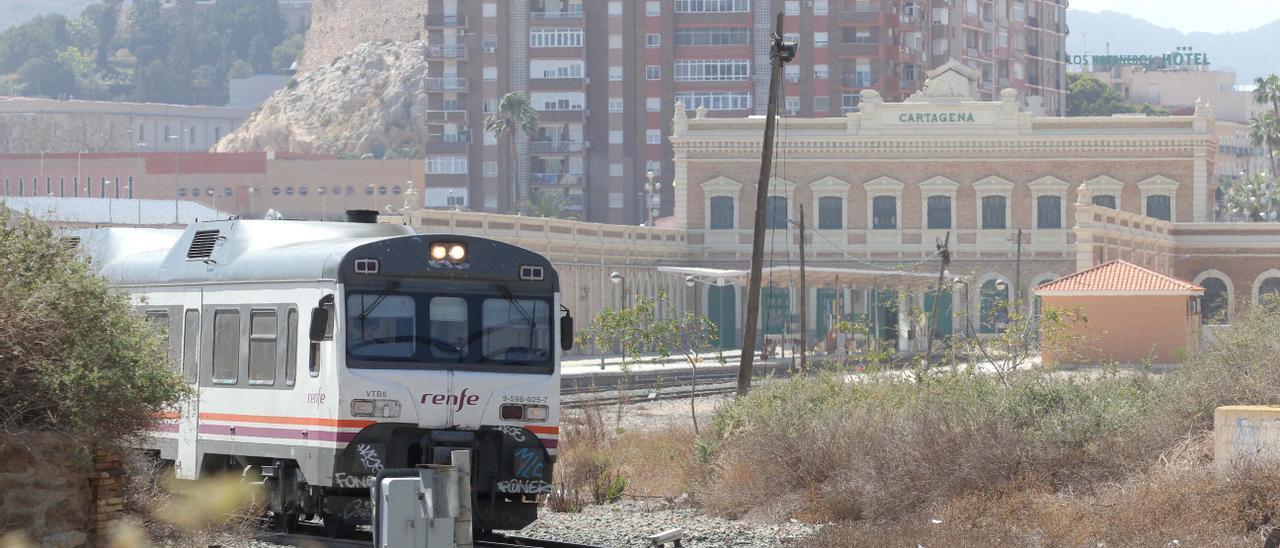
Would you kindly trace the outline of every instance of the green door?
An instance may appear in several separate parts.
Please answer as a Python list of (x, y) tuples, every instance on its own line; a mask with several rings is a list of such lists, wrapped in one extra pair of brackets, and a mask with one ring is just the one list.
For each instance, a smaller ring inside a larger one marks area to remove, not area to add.
[[(937, 304), (938, 308), (936, 313), (933, 317), (933, 327), (936, 340), (943, 340), (953, 334), (953, 321), (952, 296), (949, 291), (944, 291), (941, 298)], [(934, 314), (934, 305), (935, 291), (930, 291), (925, 294), (924, 299), (924, 312), (931, 315)]]
[(787, 332), (790, 310), (790, 297), (788, 288), (767, 287), (763, 288), (763, 320), (765, 335), (782, 335)]
[(837, 294), (836, 290), (828, 288), (818, 288), (816, 292), (816, 313), (815, 332), (811, 334), (810, 338), (821, 342), (825, 340), (832, 326), (832, 319), (836, 311), (834, 310)]
[(898, 315), (899, 311), (898, 294), (893, 290), (871, 290), (872, 297), (869, 302), (873, 307), (873, 314), (872, 321), (876, 323), (878, 338), (885, 341), (896, 341), (898, 337)]
[(721, 348), (727, 349), (736, 347), (735, 327), (736, 307), (736, 299), (735, 286), (710, 286), (708, 290), (707, 315), (709, 320), (717, 327), (717, 334)]

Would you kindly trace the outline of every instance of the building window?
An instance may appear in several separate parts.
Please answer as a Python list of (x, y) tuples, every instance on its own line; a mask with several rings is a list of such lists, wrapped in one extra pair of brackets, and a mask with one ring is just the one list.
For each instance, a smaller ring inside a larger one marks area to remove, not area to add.
[(608, 112), (619, 113), (624, 112), (624, 100), (621, 98), (611, 97), (608, 101)]
[(619, 34), (610, 34), (608, 38), (608, 49), (622, 49), (623, 45), (623, 36)]
[(1037, 214), (1036, 229), (1058, 229), (1062, 228), (1062, 197), (1054, 195), (1038, 196), (1036, 200)]
[(818, 229), (839, 229), (843, 228), (843, 198), (835, 196), (825, 196), (818, 199)]
[(649, 112), (661, 112), (661, 99), (657, 97), (646, 97), (646, 110)]
[(675, 80), (680, 81), (746, 81), (750, 75), (750, 61), (742, 59), (737, 60), (685, 60), (677, 61), (675, 65)]
[(645, 68), (646, 80), (661, 80), (661, 65), (647, 65)]
[(992, 195), (982, 197), (982, 229), (1006, 229), (1006, 210), (1007, 200), (1005, 196), (999, 195)]
[(800, 98), (797, 96), (787, 96), (784, 100), (784, 110), (787, 115), (794, 115), (798, 114), (800, 106)]
[(608, 4), (608, 12), (607, 12), (609, 16), (619, 16), (623, 15), (623, 3), (620, 1), (609, 1)]
[(844, 93), (842, 96), (842, 113), (854, 113), (859, 112), (861, 96), (857, 93)]
[(800, 13), (800, 4), (799, 0), (786, 0), (784, 4), (784, 14), (787, 16), (798, 16)]
[(426, 163), (426, 174), (467, 174), (467, 156), (439, 156), (437, 157), (428, 157)]
[(624, 198), (626, 194), (619, 192), (610, 192), (608, 195), (608, 204), (611, 209), (621, 209), (625, 207)]
[(872, 207), (872, 229), (895, 229), (897, 226), (897, 198), (894, 196), (877, 196), (873, 198)]
[(487, 2), (482, 5), (482, 17), (489, 18), (496, 17), (497, 13), (497, 7), (496, 3), (492, 2)]
[(795, 83), (799, 81), (800, 77), (800, 65), (791, 64), (784, 67), (784, 79), (790, 83)]
[(545, 111), (583, 110), (585, 100), (583, 92), (535, 92), (530, 95), (530, 103), (535, 110)]
[(656, 175), (661, 175), (662, 171), (662, 160), (646, 160), (646, 171), (652, 171)]
[(623, 131), (621, 130), (610, 130), (608, 134), (608, 140), (609, 144), (623, 144), (624, 140)]
[(1268, 277), (1258, 283), (1256, 304), (1264, 304), (1273, 305), (1280, 301), (1280, 277)]
[(1117, 209), (1117, 203), (1116, 196), (1112, 195), (1096, 195), (1092, 197), (1092, 204), (1113, 209)]
[(813, 7), (814, 15), (827, 15), (829, 12), (829, 5), (828, 0), (813, 0)]
[(750, 10), (750, 0), (676, 0), (675, 5), (675, 13), (703, 13), (726, 12), (746, 12)]
[(537, 59), (530, 61), (530, 78), (535, 79), (551, 79), (582, 78), (584, 73), (584, 62), (580, 60)]
[(1226, 284), (1222, 279), (1215, 277), (1209, 277), (1197, 283), (1206, 290), (1201, 300), (1202, 323), (1214, 325), (1224, 325), (1229, 323), (1229, 294)]
[(943, 195), (936, 195), (927, 197), (927, 229), (950, 229), (952, 222), (951, 217), (952, 211), (952, 197)]
[(662, 144), (662, 133), (660, 129), (647, 129), (646, 132), (646, 144)]
[(623, 66), (609, 66), (608, 71), (608, 77), (609, 81), (623, 81)]
[(498, 162), (491, 161), (487, 161), (482, 164), (482, 170), (483, 176), (488, 177), (498, 177)]
[(1002, 281), (992, 279), (985, 282), (980, 289), (980, 333), (988, 334), (1002, 332), (1008, 322), (1008, 313), (1009, 289), (1007, 284)]
[(661, 2), (657, 0), (648, 0), (645, 4), (646, 16), (660, 16), (661, 12)]
[(1167, 195), (1156, 194), (1147, 196), (1146, 201), (1146, 216), (1167, 221), (1171, 220), (1171, 198)]
[(766, 204), (766, 229), (785, 229), (787, 225), (788, 213), (788, 199), (783, 196), (768, 196)]
[(825, 96), (814, 96), (813, 107), (815, 112), (827, 112), (829, 109), (829, 97)]
[(621, 162), (610, 162), (609, 165), (609, 175), (615, 177), (620, 177), (624, 175), (624, 164)]
[(529, 30), (530, 42), (530, 48), (559, 47), (581, 47), (583, 44), (583, 28), (559, 28), (555, 29), (537, 28)]
[(829, 66), (826, 64), (815, 64), (814, 67), (814, 80), (827, 80), (829, 77)]
[(483, 69), (483, 79), (486, 81), (493, 81), (497, 80), (498, 73), (496, 66), (484, 66)]
[(646, 36), (646, 48), (657, 48), (661, 46), (661, 34), (655, 33), (647, 33)]
[(734, 229), (734, 198), (727, 196), (716, 196), (710, 198), (710, 208), (708, 228), (717, 230), (722, 229)]
[(699, 108), (705, 108), (710, 111), (725, 110), (746, 110), (751, 108), (751, 94), (747, 92), (681, 92), (676, 94), (676, 100), (682, 102), (687, 110), (695, 110)]
[(750, 34), (748, 28), (736, 27), (691, 27), (687, 28), (676, 28), (675, 33), (675, 44), (682, 46), (710, 46), (733, 45), (745, 45), (750, 43)]

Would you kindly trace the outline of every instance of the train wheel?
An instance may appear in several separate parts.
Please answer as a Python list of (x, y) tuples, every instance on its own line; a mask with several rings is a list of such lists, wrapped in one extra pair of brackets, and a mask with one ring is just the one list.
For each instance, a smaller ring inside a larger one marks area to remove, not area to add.
[(271, 516), (271, 526), (273, 531), (284, 534), (288, 534), (296, 530), (300, 515), (292, 513), (273, 512)]

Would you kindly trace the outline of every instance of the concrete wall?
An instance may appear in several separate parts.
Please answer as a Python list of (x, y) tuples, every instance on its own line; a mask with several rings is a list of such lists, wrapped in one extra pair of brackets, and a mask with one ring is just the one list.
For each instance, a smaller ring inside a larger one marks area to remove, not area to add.
[(1109, 361), (1131, 364), (1143, 363), (1150, 355), (1153, 364), (1173, 364), (1179, 361), (1180, 353), (1198, 340), (1199, 315), (1188, 315), (1187, 302), (1190, 296), (1047, 296), (1042, 298), (1042, 308), (1055, 307), (1069, 310), (1080, 309), (1088, 320), (1067, 326), (1069, 335), (1083, 337), (1083, 344), (1078, 344), (1076, 348), (1053, 348), (1046, 343), (1041, 355), (1046, 363), (1073, 363), (1090, 364)]
[(123, 467), (118, 459), (102, 454), (86, 455), (75, 450), (75, 445), (62, 435), (50, 433), (2, 434), (0, 437), (0, 494), (0, 539), (11, 533), (25, 537), (47, 547), (63, 547), (104, 545), (109, 531), (123, 514)]
[(1239, 405), (1219, 407), (1214, 412), (1214, 463), (1220, 467), (1226, 467), (1242, 459), (1263, 459), (1272, 460), (1280, 458), (1280, 406)]
[(312, 0), (311, 28), (306, 37), (306, 42), (299, 68), (300, 74), (320, 66), (327, 65), (335, 58), (347, 53), (361, 43), (388, 40), (413, 40), (419, 38), (424, 28), (425, 0)]

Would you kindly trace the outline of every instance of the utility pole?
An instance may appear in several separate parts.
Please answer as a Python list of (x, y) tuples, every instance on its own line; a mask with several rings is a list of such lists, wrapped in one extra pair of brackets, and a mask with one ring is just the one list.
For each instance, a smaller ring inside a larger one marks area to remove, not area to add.
[(756, 204), (749, 283), (743, 341), (737, 387), (737, 396), (745, 396), (749, 390), (753, 368), (761, 294), (764, 239), (769, 177), (771, 172), (778, 105), (778, 94), (783, 64), (794, 59), (798, 48), (796, 43), (782, 40), (783, 13), (778, 13), (772, 39), (769, 96), (762, 150), (760, 172), (756, 190)]
[(925, 356), (925, 368), (927, 369), (932, 353), (933, 343), (935, 338), (938, 319), (939, 303), (941, 299), (943, 285), (947, 267), (950, 263), (949, 240), (949, 230), (945, 235), (944, 240), (936, 244), (940, 258), (940, 267), (937, 285), (929, 317), (930, 324), (929, 324), (927, 345)]
[(800, 240), (799, 244), (800, 256), (799, 266), (800, 270), (800, 347), (799, 370), (802, 377), (806, 370), (807, 329), (807, 289), (805, 267), (805, 235), (806, 228), (803, 204), (799, 204), (799, 224)]
[(1022, 229), (1018, 228), (1016, 233), (1016, 237), (1015, 282), (1014, 288), (1012, 292), (1013, 301), (1018, 310), (1021, 311), (1020, 293), (1022, 268), (1021, 267), (1022, 243)]

